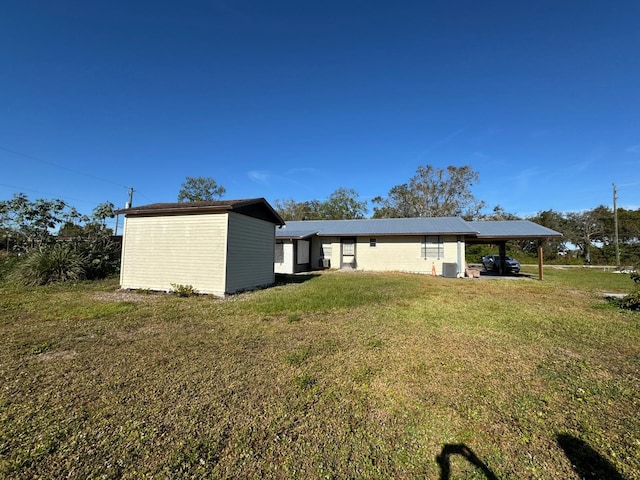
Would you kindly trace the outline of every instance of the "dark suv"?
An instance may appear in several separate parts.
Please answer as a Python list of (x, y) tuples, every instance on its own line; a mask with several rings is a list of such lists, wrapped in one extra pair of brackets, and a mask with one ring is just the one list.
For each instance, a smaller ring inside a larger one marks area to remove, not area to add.
[[(499, 266), (500, 262), (500, 255), (487, 255), (482, 258), (482, 263), (486, 271), (492, 270), (498, 272), (500, 268)], [(505, 271), (502, 273), (519, 273), (521, 266), (519, 262), (511, 257), (505, 255)]]

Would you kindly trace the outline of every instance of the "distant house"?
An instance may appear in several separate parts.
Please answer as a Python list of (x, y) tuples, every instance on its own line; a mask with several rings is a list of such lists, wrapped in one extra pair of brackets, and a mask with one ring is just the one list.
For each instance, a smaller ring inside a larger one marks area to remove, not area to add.
[(541, 241), (547, 238), (561, 236), (559, 233), (529, 221), (468, 222), (458, 217), (436, 218), (424, 218), (297, 221), (287, 222), (285, 226), (276, 229), (275, 271), (279, 273), (294, 273), (321, 268), (330, 268), (378, 271), (401, 271), (442, 275), (451, 277), (463, 276), (465, 269), (465, 249), (467, 243), (493, 243), (499, 245), (503, 256), (505, 242), (512, 239), (527, 239)]
[(120, 282), (122, 288), (167, 291), (173, 290), (172, 285), (190, 285), (199, 292), (221, 296), (239, 291), (272, 284), (275, 280), (274, 267), (274, 230), (276, 225), (283, 225), (284, 221), (263, 198), (255, 199), (181, 203), (159, 203), (121, 210), (116, 213), (125, 214)]

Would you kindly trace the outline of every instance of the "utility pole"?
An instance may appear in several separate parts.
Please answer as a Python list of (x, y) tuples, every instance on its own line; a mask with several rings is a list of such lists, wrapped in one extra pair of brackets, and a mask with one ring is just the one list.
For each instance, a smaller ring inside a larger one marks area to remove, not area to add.
[(613, 206), (614, 216), (615, 244), (616, 266), (620, 268), (619, 240), (618, 222), (617, 201), (617, 190), (615, 184), (613, 184)]
[(134, 191), (135, 191), (133, 187), (130, 187), (129, 190), (129, 197), (128, 208), (130, 208), (134, 205), (132, 205), (133, 195)]

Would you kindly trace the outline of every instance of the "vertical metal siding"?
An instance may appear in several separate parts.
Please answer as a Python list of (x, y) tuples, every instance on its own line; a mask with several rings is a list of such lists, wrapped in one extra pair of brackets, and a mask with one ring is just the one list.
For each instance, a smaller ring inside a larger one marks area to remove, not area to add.
[(232, 293), (237, 291), (271, 284), (275, 282), (274, 265), (275, 227), (273, 223), (230, 212), (227, 251), (227, 270), (226, 293)]

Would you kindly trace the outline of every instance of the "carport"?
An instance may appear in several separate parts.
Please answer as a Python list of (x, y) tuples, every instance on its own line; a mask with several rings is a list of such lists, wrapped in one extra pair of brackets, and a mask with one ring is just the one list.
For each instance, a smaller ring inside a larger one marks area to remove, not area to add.
[(510, 220), (508, 221), (472, 221), (466, 222), (478, 233), (474, 236), (467, 236), (465, 240), (467, 244), (496, 244), (499, 248), (499, 254), (501, 259), (499, 271), (501, 273), (505, 270), (506, 242), (510, 240), (527, 241), (537, 241), (537, 249), (539, 280), (543, 280), (544, 276), (543, 269), (543, 246), (545, 241), (550, 238), (557, 238), (563, 235), (560, 233), (527, 220)]

